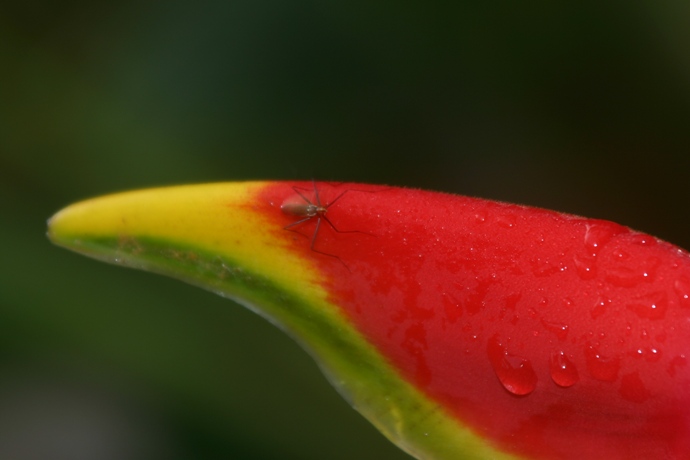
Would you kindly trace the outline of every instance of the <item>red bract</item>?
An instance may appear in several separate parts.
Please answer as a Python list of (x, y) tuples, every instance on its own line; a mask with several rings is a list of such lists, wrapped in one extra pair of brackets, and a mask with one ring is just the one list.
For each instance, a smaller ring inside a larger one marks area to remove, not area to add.
[[(690, 259), (685, 251), (657, 239), (613, 223), (520, 206), (458, 196), (404, 189), (317, 183), (324, 204), (347, 189), (352, 189), (327, 210), (329, 219), (339, 230), (369, 233), (338, 233), (322, 224), (314, 244), (321, 252), (339, 257), (347, 268), (336, 259), (309, 249), (315, 221), (304, 222), (299, 229), (307, 238), (282, 230), (295, 219), (279, 212), (275, 206), (262, 208), (284, 238), (296, 239), (293, 249), (322, 267), (327, 276), (324, 282), (334, 304), (340, 305), (357, 328), (409, 381), (452, 413), (458, 420), (501, 449), (530, 458), (585, 459), (690, 458)], [(264, 190), (265, 202), (280, 203), (294, 193), (290, 184), (279, 183)], [(296, 184), (309, 189), (311, 183)]]

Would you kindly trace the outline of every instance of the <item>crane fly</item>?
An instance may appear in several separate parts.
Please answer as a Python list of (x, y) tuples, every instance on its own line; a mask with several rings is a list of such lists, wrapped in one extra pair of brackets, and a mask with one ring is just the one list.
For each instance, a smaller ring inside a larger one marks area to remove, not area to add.
[(313, 200), (307, 195), (308, 189), (295, 186), (291, 186), (296, 195), (286, 199), (281, 206), (282, 213), (289, 215), (302, 218), (284, 227), (284, 229), (306, 236), (293, 228), (297, 227), (313, 219), (317, 221), (311, 237), (310, 249), (315, 252), (338, 260), (350, 271), (349, 267), (343, 261), (339, 256), (319, 250), (315, 247), (322, 220), (326, 222), (336, 233), (360, 233), (372, 235), (368, 233), (356, 230), (347, 231), (338, 229), (331, 221), (326, 214), (331, 206), (332, 206), (347, 193), (349, 189), (342, 192), (329, 202), (322, 202), (315, 180), (313, 180)]

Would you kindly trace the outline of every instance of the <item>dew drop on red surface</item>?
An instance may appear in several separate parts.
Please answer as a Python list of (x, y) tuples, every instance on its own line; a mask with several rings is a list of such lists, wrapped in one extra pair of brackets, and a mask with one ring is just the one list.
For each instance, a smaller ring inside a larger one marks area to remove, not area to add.
[(587, 367), (590, 374), (594, 379), (607, 382), (612, 382), (616, 380), (621, 366), (619, 358), (611, 358), (601, 355), (597, 349), (592, 346), (587, 346), (584, 351)]
[(475, 214), (475, 222), (479, 224), (486, 222), (487, 218), (487, 214), (486, 211), (481, 210), (477, 210)]
[(645, 273), (640, 270), (634, 270), (627, 267), (618, 267), (618, 268), (609, 270), (606, 275), (606, 280), (613, 285), (617, 287), (633, 288), (645, 280)]
[(591, 256), (587, 256), (575, 255), (573, 259), (574, 264), (576, 273), (581, 279), (586, 280), (590, 280), (596, 277), (595, 263), (595, 259)]
[(684, 277), (679, 277), (674, 283), (674, 289), (679, 299), (679, 302), (681, 306), (686, 308), (690, 308), (690, 280)]
[(590, 312), (592, 319), (596, 319), (605, 313), (608, 306), (613, 302), (609, 299), (604, 297), (600, 297), (594, 305)]
[(550, 364), (550, 371), (553, 381), (558, 385), (562, 387), (569, 387), (575, 384), (579, 379), (579, 375), (575, 366), (569, 358), (565, 355), (566, 354), (562, 351), (552, 353)]
[(650, 247), (656, 245), (658, 241), (654, 237), (644, 234), (639, 233), (631, 236), (631, 241), (636, 244)]
[(522, 396), (527, 395), (536, 389), (537, 377), (531, 363), (528, 359), (509, 353), (506, 347), (496, 335), (488, 341), (487, 351), (490, 362), (500, 382), (507, 391), (515, 395)]
[(542, 326), (548, 331), (552, 333), (557, 337), (559, 341), (563, 341), (567, 338), (569, 330), (569, 326), (566, 324), (546, 321), (542, 319), (541, 322)]
[(619, 266), (610, 268), (606, 274), (606, 280), (613, 285), (617, 287), (632, 288), (644, 282), (652, 282), (656, 276), (656, 271), (660, 261), (656, 258), (648, 258), (638, 265), (632, 266), (628, 263)]
[(448, 293), (444, 292), (442, 295), (442, 301), (446, 320), (451, 323), (455, 323), (463, 314), (462, 306), (457, 300), (454, 296), (449, 295)]
[(511, 229), (515, 228), (516, 224), (516, 218), (514, 214), (508, 213), (499, 213), (496, 218), (496, 222), (499, 226), (507, 229)]
[(626, 306), (641, 318), (645, 319), (658, 320), (664, 318), (668, 307), (668, 298), (666, 292), (662, 291), (652, 293), (636, 299)]
[(609, 241), (616, 235), (626, 230), (626, 228), (614, 223), (605, 221), (600, 221), (586, 226), (584, 241), (585, 248), (590, 255), (594, 255)]
[(656, 347), (650, 347), (642, 351), (643, 352), (642, 357), (648, 362), (652, 363), (657, 362), (661, 359), (662, 354), (660, 349)]

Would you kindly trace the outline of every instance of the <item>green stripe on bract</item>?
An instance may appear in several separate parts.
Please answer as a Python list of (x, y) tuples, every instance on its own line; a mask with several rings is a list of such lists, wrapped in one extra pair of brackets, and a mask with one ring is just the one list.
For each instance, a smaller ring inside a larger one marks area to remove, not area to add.
[(519, 458), (501, 452), (491, 447), (477, 435), (464, 428), (439, 405), (425, 396), (402, 378), (380, 354), (333, 305), (320, 301), (315, 302), (295, 292), (282, 288), (264, 276), (244, 270), (235, 260), (191, 246), (149, 237), (103, 238), (86, 236), (55, 242), (83, 254), (107, 262), (145, 270), (173, 277), (233, 299), (265, 317), (298, 341), (312, 355), (331, 382), (346, 399), (392, 441), (404, 450), (420, 459), (488, 459), (507, 460)]

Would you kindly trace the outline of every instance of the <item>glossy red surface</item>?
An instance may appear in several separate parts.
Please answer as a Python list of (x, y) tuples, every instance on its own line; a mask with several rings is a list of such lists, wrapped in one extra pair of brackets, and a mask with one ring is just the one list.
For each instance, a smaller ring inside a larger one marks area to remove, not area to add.
[[(339, 230), (369, 233), (338, 233), (323, 222), (315, 241), (318, 250), (335, 255), (344, 263), (310, 250), (315, 219), (298, 226), (305, 238), (281, 229), (296, 219), (279, 212), (280, 204), (295, 193), (287, 183), (277, 183), (263, 191), (261, 208), (276, 226), (276, 234), (294, 240), (294, 249), (324, 269), (327, 290), (362, 332), (404, 375), (427, 395), (441, 403), (469, 427), (504, 450), (533, 458), (581, 459), (690, 458), (690, 258), (686, 252), (667, 243), (607, 221), (586, 219), (544, 210), (477, 199), (415, 190), (348, 184), (334, 186), (318, 182), (323, 204), (347, 189), (351, 190), (328, 209), (328, 217)], [(300, 183), (308, 191), (312, 183)]]

